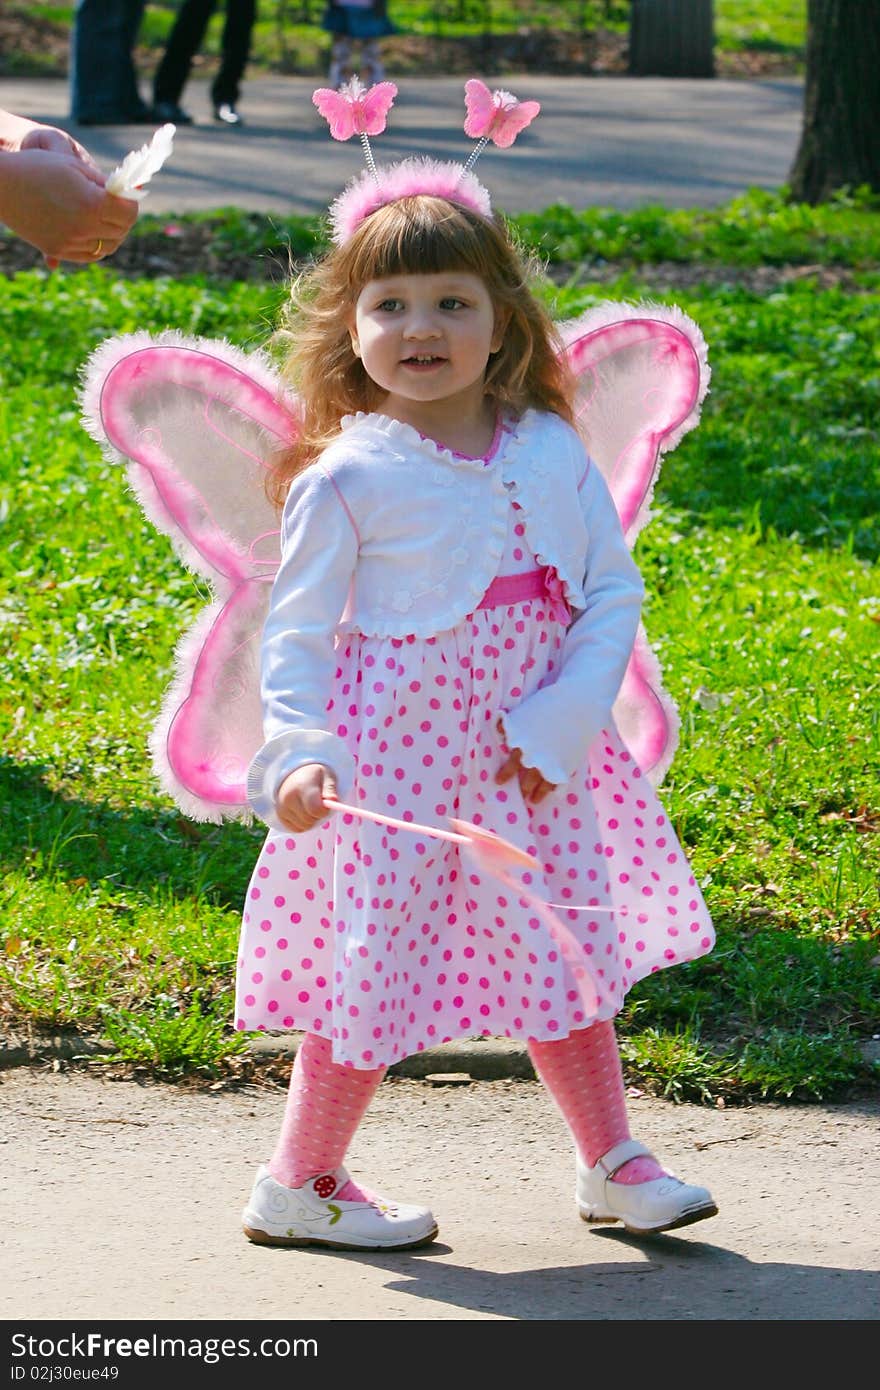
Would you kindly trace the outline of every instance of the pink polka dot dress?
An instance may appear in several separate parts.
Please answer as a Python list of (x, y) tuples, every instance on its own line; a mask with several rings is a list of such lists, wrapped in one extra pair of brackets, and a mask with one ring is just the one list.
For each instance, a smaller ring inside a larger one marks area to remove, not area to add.
[[(508, 753), (496, 728), (497, 715), (556, 678), (568, 619), (550, 593), (514, 602), (478, 608), (456, 626), (429, 638), (385, 638), (353, 632), (340, 638), (327, 726), (345, 740), (356, 762), (355, 786), (347, 800), (414, 822), (447, 827), (450, 815), (486, 827), (529, 851), (537, 860), (533, 886), (546, 901), (616, 910), (557, 910), (600, 988), (599, 1019), (614, 1017), (632, 985), (654, 971), (701, 956), (715, 944), (711, 920), (689, 864), (654, 791), (612, 727), (593, 740), (586, 767), (537, 805), (524, 803), (516, 778), (499, 786), (494, 777)], [(383, 826), (340, 812), (307, 835), (269, 833), (249, 884), (243, 920), (236, 990), (236, 1026), (243, 1030), (304, 1030), (332, 1039), (334, 1061), (368, 1070), (462, 1036), (555, 1040), (592, 1022), (554, 937), (529, 903), (480, 867), (466, 848), (436, 838)], [(522, 574), (537, 567), (512, 502), (502, 576)]]

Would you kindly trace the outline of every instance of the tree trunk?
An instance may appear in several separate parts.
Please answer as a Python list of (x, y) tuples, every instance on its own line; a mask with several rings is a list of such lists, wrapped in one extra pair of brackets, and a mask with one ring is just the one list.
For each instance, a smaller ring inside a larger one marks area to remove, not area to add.
[(638, 76), (654, 75), (692, 77), (714, 77), (714, 47), (713, 0), (632, 0), (629, 31), (629, 73)]
[(880, 0), (808, 0), (808, 23), (804, 115), (800, 145), (789, 176), (792, 201), (814, 204), (825, 201), (837, 190), (866, 184), (880, 193)]

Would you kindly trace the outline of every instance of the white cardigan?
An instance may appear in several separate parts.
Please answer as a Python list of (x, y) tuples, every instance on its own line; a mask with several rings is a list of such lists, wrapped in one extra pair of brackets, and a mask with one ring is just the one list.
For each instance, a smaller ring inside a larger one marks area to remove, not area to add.
[(255, 813), (275, 829), (283, 829), (275, 812), (275, 792), (287, 774), (306, 763), (319, 762), (334, 770), (341, 798), (346, 796), (354, 777), (354, 762), (346, 744), (326, 726), (337, 633), (355, 629), (368, 635), (428, 637), (454, 626), (475, 609), (499, 571), (511, 498), (519, 504), (527, 540), (539, 565), (554, 566), (573, 611), (558, 679), (509, 710), (499, 710), (508, 746), (521, 748), (524, 764), (538, 768), (549, 782), (564, 783), (583, 763), (590, 743), (609, 720), (636, 634), (644, 589), (605, 481), (576, 431), (555, 415), (528, 410), (489, 461), (463, 459), (398, 421), (374, 414), (345, 417), (341, 435), (291, 485), (282, 520), (281, 562), (273, 587), (262, 643), (263, 746), (249, 767), (248, 798)]

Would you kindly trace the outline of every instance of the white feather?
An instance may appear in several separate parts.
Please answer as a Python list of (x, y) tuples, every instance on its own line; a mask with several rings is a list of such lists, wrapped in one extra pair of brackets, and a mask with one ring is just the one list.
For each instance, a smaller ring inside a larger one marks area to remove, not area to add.
[(149, 142), (126, 156), (122, 163), (111, 172), (106, 184), (107, 191), (113, 194), (139, 201), (147, 195), (143, 187), (162, 166), (171, 154), (176, 126), (169, 123), (158, 128)]

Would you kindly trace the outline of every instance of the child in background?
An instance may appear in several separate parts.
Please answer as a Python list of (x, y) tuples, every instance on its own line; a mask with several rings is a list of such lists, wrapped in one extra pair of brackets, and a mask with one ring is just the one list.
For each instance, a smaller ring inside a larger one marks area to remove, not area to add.
[(387, 16), (387, 0), (329, 0), (321, 22), (322, 27), (333, 35), (328, 81), (331, 87), (338, 88), (354, 74), (351, 63), (354, 44), (360, 44), (364, 79), (367, 84), (373, 84), (383, 80), (384, 72), (380, 54), (380, 39), (395, 32), (395, 27)]
[[(711, 951), (715, 936), (703, 898), (664, 811), (615, 728), (611, 713), (636, 636), (644, 589), (607, 487), (573, 424), (573, 386), (552, 322), (527, 285), (526, 268), (470, 164), (463, 166), (416, 159), (365, 173), (333, 205), (333, 249), (295, 286), (291, 309), (289, 375), (303, 402), (302, 432), (274, 471), (274, 492), (283, 509), (280, 563), (262, 641), (264, 744), (249, 768), (250, 806), (270, 827), (249, 888), (240, 945), (236, 1008), (238, 1028), (303, 1031), (276, 1148), (258, 1174), (243, 1214), (244, 1233), (256, 1243), (403, 1250), (434, 1240), (438, 1227), (428, 1206), (388, 1203), (350, 1177), (343, 1164), (350, 1141), (389, 1065), (416, 1051), (477, 1033), (525, 1038), (537, 1076), (547, 1086), (575, 1141), (579, 1215), (650, 1234), (715, 1215), (711, 1193), (677, 1179), (630, 1133), (614, 1021), (631, 986), (651, 972)], [(598, 1007), (591, 1009), (533, 904), (475, 865), (458, 846), (332, 809), (336, 798), (424, 825), (452, 815), (494, 832), (531, 854), (535, 871), (522, 876), (543, 899), (571, 904), (565, 922), (598, 986)], [(362, 92), (349, 92), (356, 131), (383, 129)], [(518, 102), (496, 93), (513, 125)]]

